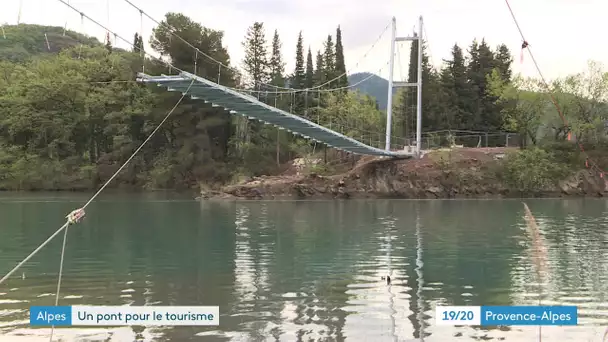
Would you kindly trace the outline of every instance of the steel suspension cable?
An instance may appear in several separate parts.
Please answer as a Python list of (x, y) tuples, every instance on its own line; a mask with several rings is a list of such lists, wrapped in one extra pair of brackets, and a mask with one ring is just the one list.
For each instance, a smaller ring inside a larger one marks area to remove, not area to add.
[[(570, 128), (567, 120), (563, 113), (561, 108), (556, 100), (552, 90), (545, 78), (536, 60), (528, 42), (525, 38), (524, 34), (511, 6), (508, 0), (504, 0), (507, 6), (511, 16), (519, 32), (523, 42), (522, 49), (526, 48), (530, 56), (542, 82), (546, 89), (554, 106), (556, 109), (566, 129), (570, 131)], [(591, 167), (599, 170), (601, 178), (605, 177), (604, 176), (605, 172), (597, 163), (590, 159), (581, 142), (576, 141), (578, 146), (586, 160), (586, 165), (589, 161), (591, 163)]]

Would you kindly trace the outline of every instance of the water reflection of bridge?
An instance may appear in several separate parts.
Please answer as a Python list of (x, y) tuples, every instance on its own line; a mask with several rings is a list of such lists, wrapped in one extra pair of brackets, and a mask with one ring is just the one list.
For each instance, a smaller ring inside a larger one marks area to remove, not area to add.
[[(271, 204), (260, 202), (231, 204), (231, 209), (235, 214), (234, 288), (231, 303), (227, 309), (226, 318), (222, 317), (222, 326), (231, 331), (228, 335), (253, 340), (264, 340), (263, 336), (273, 336), (278, 340), (343, 340), (349, 338), (366, 338), (357, 333), (366, 331), (365, 326), (369, 326), (369, 337), (400, 341), (413, 339), (423, 340), (425, 325), (421, 310), (425, 310), (422, 295), (423, 286), (421, 221), (410, 215), (406, 217), (398, 214), (400, 210), (388, 202), (384, 205), (360, 202), (361, 209), (365, 214), (354, 217), (351, 210), (344, 210), (344, 204), (338, 202)], [(401, 228), (407, 225), (416, 239), (403, 239)], [(393, 281), (390, 287), (381, 279), (390, 269)], [(386, 326), (386, 336), (378, 331)], [(355, 330), (358, 336), (350, 335)]]

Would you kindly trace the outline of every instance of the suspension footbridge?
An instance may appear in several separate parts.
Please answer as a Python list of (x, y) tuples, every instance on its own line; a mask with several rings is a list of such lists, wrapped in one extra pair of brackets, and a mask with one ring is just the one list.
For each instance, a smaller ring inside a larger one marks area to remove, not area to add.
[(182, 72), (178, 75), (169, 75), (153, 76), (142, 73), (138, 73), (137, 81), (144, 83), (152, 83), (165, 88), (169, 91), (180, 92), (194, 99), (201, 100), (214, 106), (221, 107), (235, 114), (244, 116), (250, 119), (273, 125), (279, 128), (303, 137), (326, 145), (333, 148), (355, 154), (401, 158), (408, 158), (414, 155), (410, 152), (385, 150), (370, 146), (304, 118), (271, 106), (262, 102), (250, 95), (241, 93), (203, 78), (187, 72)]
[[(202, 55), (218, 66), (218, 71), (225, 67), (241, 75), (241, 71), (218, 61), (177, 34), (175, 29), (166, 23), (157, 21), (130, 1), (124, 1), (139, 11), (141, 21), (142, 31), (139, 36), (143, 38), (143, 17), (146, 16), (158, 25), (166, 28), (170, 37), (174, 37), (194, 50), (194, 73), (182, 70), (137, 46), (81, 11), (65, 0), (57, 0), (79, 14), (82, 26), (85, 18), (105, 30), (109, 38), (111, 34), (133, 47), (134, 51), (140, 51), (144, 61), (148, 56), (168, 66), (170, 70), (179, 71), (178, 75), (163, 75), (157, 76), (146, 74), (143, 69), (137, 76), (136, 80), (142, 83), (155, 84), (170, 91), (177, 92), (196, 100), (200, 100), (225, 109), (232, 114), (239, 115), (268, 124), (315, 142), (320, 143), (332, 148), (354, 154), (405, 159), (420, 155), (420, 100), (418, 100), (418, 120), (416, 150), (404, 146), (399, 149), (391, 148), (392, 108), (391, 102), (393, 87), (406, 86), (416, 86), (418, 95), (421, 91), (421, 81), (411, 84), (403, 82), (393, 82), (392, 74), (389, 78), (388, 105), (386, 118), (387, 128), (385, 149), (375, 147), (369, 136), (365, 139), (361, 136), (356, 138), (332, 129), (331, 123), (329, 128), (303, 117), (272, 106), (249, 94), (221, 84), (217, 83), (197, 75), (196, 68), (198, 57)], [(294, 94), (298, 92), (318, 92), (341, 91), (352, 88), (356, 85), (332, 89), (326, 89), (331, 83), (348, 76), (348, 72), (345, 73), (314, 87), (305, 89), (296, 89), (264, 84), (276, 89), (272, 93), (278, 94), (283, 93)], [(371, 45), (370, 52), (392, 24), (391, 54), (389, 72), (393, 73), (395, 43), (400, 40), (421, 40), (421, 31), (419, 37), (399, 38), (395, 37), (395, 18), (384, 30), (375, 43)]]

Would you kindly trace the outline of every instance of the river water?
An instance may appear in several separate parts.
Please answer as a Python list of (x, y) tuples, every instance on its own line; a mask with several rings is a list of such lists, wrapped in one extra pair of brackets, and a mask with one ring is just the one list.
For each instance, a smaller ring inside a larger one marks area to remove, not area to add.
[[(539, 285), (529, 252), (530, 241), (526, 234), (521, 200), (412, 200), (261, 202), (200, 202), (169, 195), (105, 195), (87, 209), (86, 221), (69, 229), (60, 305), (211, 305), (220, 307), (220, 327), (166, 327), (72, 328), (56, 329), (54, 336), (64, 341), (478, 341), (538, 341), (539, 327), (510, 327), (492, 328), (435, 326), (435, 305), (537, 305), (539, 300), (546, 305), (578, 305), (580, 325), (573, 327), (542, 327), (542, 341), (601, 341), (608, 323), (608, 201), (600, 199), (570, 200), (527, 200), (546, 240), (548, 267), (543, 282)], [(0, 277), (62, 225), (65, 215), (87, 199), (82, 195), (14, 194), (0, 196)], [(0, 341), (48, 341), (50, 328), (29, 328), (28, 307), (34, 305), (53, 305), (61, 247), (61, 234), (0, 288)], [(393, 281), (390, 287), (380, 278), (391, 272)]]

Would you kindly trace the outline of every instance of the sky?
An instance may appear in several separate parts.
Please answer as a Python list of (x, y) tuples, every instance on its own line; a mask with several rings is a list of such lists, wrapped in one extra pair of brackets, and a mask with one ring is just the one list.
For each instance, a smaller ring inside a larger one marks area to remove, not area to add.
[[(537, 72), (527, 52), (520, 64), (521, 38), (504, 0), (231, 0), (211, 1), (189, 0), (131, 0), (134, 4), (159, 22), (167, 11), (181, 12), (207, 27), (225, 32), (224, 45), (228, 49), (233, 66), (241, 67), (243, 55), (242, 42), (248, 26), (257, 21), (264, 22), (269, 42), (275, 29), (279, 32), (283, 45), (283, 56), (287, 62), (286, 71), (293, 71), (296, 41), (300, 29), (303, 34), (305, 48), (311, 47), (314, 56), (330, 33), (335, 38), (335, 30), (339, 24), (342, 30), (346, 64), (349, 73), (368, 71), (387, 78), (390, 49), (390, 20), (396, 16), (397, 37), (410, 35), (418, 24), (419, 15), (424, 19), (424, 36), (428, 42), (430, 58), (434, 66), (441, 67), (443, 59), (449, 59), (452, 46), (456, 43), (466, 49), (474, 38), (486, 40), (492, 48), (504, 42), (513, 53), (515, 73), (537, 77)], [(604, 20), (608, 9), (608, 0), (510, 0), (511, 6), (541, 69), (548, 80), (584, 71), (589, 59), (608, 65), (608, 45), (601, 43), (596, 36), (602, 32), (608, 32), (608, 21)], [(3, 4), (0, 14), (0, 23), (16, 24), (19, 17), (22, 23), (62, 26), (97, 37), (102, 41), (106, 31), (86, 19), (81, 24), (80, 15), (58, 0), (2, 0)], [(130, 41), (134, 33), (143, 30), (145, 38), (149, 37), (155, 23), (144, 16), (143, 25), (138, 11), (122, 0), (63, 0)], [(409, 58), (409, 42), (401, 42), (397, 44), (398, 54), (395, 61), (394, 81), (402, 80), (407, 74), (407, 62)], [(128, 44), (118, 41), (118, 47), (128, 48)]]

